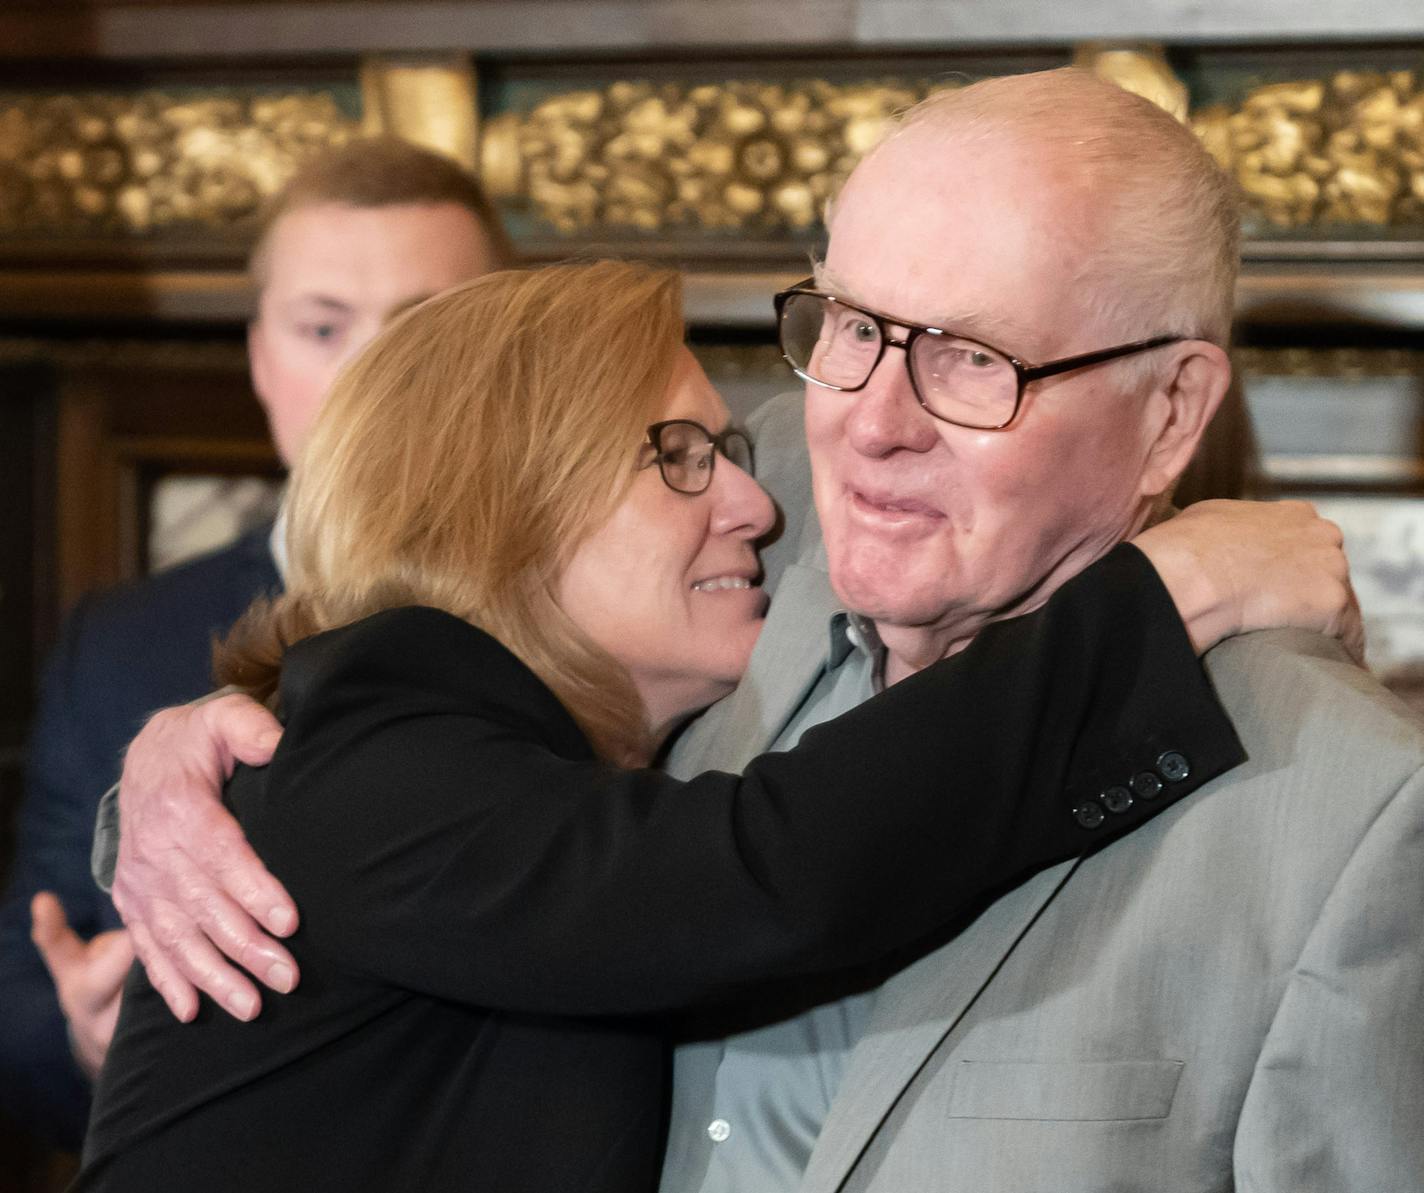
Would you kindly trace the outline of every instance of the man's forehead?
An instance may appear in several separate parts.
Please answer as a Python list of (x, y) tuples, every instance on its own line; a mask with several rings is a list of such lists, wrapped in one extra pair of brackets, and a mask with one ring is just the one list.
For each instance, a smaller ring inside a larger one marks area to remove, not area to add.
[(1030, 358), (1054, 347), (1057, 328), (1074, 305), (1082, 237), (1071, 226), (1090, 220), (1061, 185), (1055, 171), (1015, 138), (965, 140), (915, 126), (888, 140), (861, 163), (831, 210), (827, 256), (819, 274), (828, 290), (877, 312), (955, 331)]
[(308, 208), (283, 216), (273, 230), (270, 257), (270, 281), (286, 293), (320, 294), (339, 299), (349, 289), (385, 272), (381, 267), (388, 254), (382, 240), (371, 233), (388, 231), (355, 217), (349, 210), (338, 208)]
[(275, 258), (262, 291), (262, 305), (295, 313), (336, 316), (371, 311), (387, 317), (446, 288), (443, 279), (426, 279), (417, 272), (407, 277), (392, 275), (376, 267), (363, 268), (359, 263), (348, 260), (327, 263), (309, 258), (293, 256), (287, 259)]
[(338, 308), (374, 305), (385, 309), (410, 305), (482, 271), (485, 264), (480, 230), (463, 209), (426, 206), (397, 206), (363, 209), (337, 205), (321, 205), (298, 209), (282, 217), (273, 229), (264, 294), (287, 302)]

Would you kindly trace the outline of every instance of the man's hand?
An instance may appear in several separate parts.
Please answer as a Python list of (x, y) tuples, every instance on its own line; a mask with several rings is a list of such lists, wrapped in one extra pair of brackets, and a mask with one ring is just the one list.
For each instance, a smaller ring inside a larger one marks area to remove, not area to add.
[(121, 930), (102, 933), (86, 942), (70, 928), (61, 901), (51, 892), (39, 892), (31, 902), (32, 938), (55, 984), (59, 1002), (67, 1020), (75, 1059), (92, 1081), (98, 1074), (114, 1032), (123, 984), (134, 957), (128, 934)]
[(263, 866), (221, 801), (221, 787), (238, 760), (251, 765), (266, 765), (281, 735), (280, 725), (262, 706), (243, 696), (231, 695), (158, 712), (127, 750), (120, 787), (120, 846), (113, 888), (114, 902), (131, 934), (133, 948), (152, 982), (176, 1017), (190, 1022), (198, 1011), (198, 989), (206, 992), (234, 1017), (250, 1021), (260, 1010), (258, 990), (227, 959), (237, 963), (277, 992), (289, 993), (299, 979), (291, 954), (268, 935), (287, 936), (297, 927), (297, 910), (287, 893)]
[(1133, 542), (1152, 561), (1177, 605), (1195, 648), (1201, 654), (1225, 637), (1252, 630), (1289, 626), (1315, 630), (1337, 638), (1356, 661), (1364, 663), (1364, 633), (1338, 526), (1318, 516), (1311, 504), (1299, 501), (1263, 502), (1213, 500), (1198, 503), (1140, 534)]

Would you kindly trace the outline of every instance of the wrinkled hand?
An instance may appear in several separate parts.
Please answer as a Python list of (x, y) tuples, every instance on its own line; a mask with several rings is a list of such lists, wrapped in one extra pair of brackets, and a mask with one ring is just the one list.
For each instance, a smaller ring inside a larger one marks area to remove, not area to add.
[(263, 707), (243, 696), (231, 695), (163, 711), (152, 717), (127, 751), (119, 790), (120, 844), (113, 888), (114, 902), (131, 933), (133, 947), (149, 978), (176, 1017), (190, 1022), (198, 1011), (198, 989), (206, 992), (234, 1017), (250, 1021), (260, 1010), (258, 990), (228, 959), (236, 963), (278, 992), (290, 992), (299, 975), (292, 955), (268, 935), (287, 936), (297, 927), (297, 910), (287, 893), (262, 865), (221, 800), (221, 786), (238, 761), (260, 766), (269, 762), (281, 733), (280, 725)]
[(1177, 605), (1198, 654), (1227, 636), (1252, 630), (1289, 626), (1314, 630), (1338, 638), (1356, 662), (1364, 663), (1364, 630), (1338, 526), (1318, 516), (1310, 503), (1299, 501), (1262, 502), (1214, 500), (1197, 503), (1139, 535), (1134, 542), (1152, 561)]
[(56, 986), (60, 1006), (67, 1019), (75, 1058), (90, 1079), (96, 1078), (110, 1044), (116, 1024), (124, 980), (132, 964), (133, 952), (128, 934), (121, 930), (100, 933), (86, 943), (69, 925), (61, 902), (53, 893), (41, 892), (31, 902), (32, 938)]

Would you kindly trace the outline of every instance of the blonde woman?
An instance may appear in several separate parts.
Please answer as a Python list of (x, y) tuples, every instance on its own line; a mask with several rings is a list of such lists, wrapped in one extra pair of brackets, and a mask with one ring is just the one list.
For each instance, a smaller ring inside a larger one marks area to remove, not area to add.
[[(1071, 582), (1038, 614), (985, 631), (963, 654), (914, 676), (737, 777), (715, 772), (681, 784), (647, 768), (674, 726), (736, 685), (765, 610), (754, 544), (772, 527), (773, 505), (750, 475), (750, 449), (682, 342), (678, 280), (667, 272), (609, 263), (493, 275), (434, 299), (385, 332), (335, 387), (296, 475), (289, 511), (290, 590), (273, 605), (255, 609), (222, 651), (220, 676), (273, 703), (286, 732), (270, 766), (238, 771), (224, 797), (261, 857), (296, 897), (303, 925), (290, 942), (304, 979), (249, 1025), (206, 1008), (185, 1028), (136, 969), (96, 1101), (80, 1189), (639, 1190), (655, 1185), (664, 1108), (664, 1013), (743, 997), (759, 983), (859, 966), (927, 936), (990, 890), (1123, 831), (1240, 758), (1230, 727), (1209, 693), (1166, 592), (1130, 547)], [(1144, 718), (1138, 685), (1089, 682), (1100, 675), (1152, 674), (1191, 740), (1192, 780), (1096, 829), (1074, 822), (1071, 794)]]

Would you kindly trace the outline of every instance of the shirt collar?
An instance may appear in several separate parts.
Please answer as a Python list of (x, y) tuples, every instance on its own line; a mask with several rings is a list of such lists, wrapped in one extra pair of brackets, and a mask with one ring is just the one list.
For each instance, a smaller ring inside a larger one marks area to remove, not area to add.
[(830, 624), (829, 665), (831, 669), (838, 668), (854, 650), (859, 652), (877, 665), (883, 652), (883, 646), (873, 621), (858, 614), (843, 610), (831, 615)]

